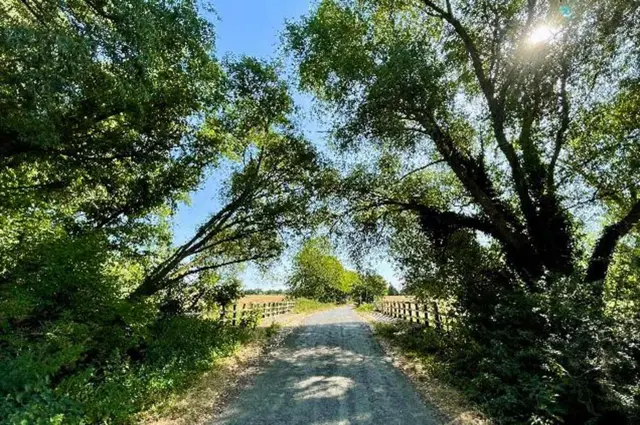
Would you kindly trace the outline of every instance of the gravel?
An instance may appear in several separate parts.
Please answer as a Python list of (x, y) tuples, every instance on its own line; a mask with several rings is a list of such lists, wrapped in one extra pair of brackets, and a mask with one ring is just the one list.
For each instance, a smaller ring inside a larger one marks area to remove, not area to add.
[(255, 425), (259, 424), (306, 425), (385, 425), (402, 424), (415, 425), (440, 423), (434, 410), (426, 406), (405, 376), (394, 367), (375, 341), (367, 324), (348, 306), (309, 315), (300, 327), (291, 333), (283, 345), (274, 352), (271, 361), (254, 377), (253, 384), (232, 401), (211, 425)]

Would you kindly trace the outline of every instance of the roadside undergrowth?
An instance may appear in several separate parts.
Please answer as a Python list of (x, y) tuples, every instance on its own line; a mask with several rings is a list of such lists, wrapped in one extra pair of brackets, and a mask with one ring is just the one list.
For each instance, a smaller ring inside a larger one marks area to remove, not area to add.
[(374, 307), (373, 304), (369, 303), (364, 303), (359, 305), (354, 309), (358, 312), (365, 313), (373, 312), (374, 311)]
[[(457, 385), (450, 373), (450, 365), (436, 354), (442, 341), (431, 328), (416, 328), (406, 322), (394, 322), (386, 323), (377, 321), (372, 314), (365, 312), (360, 314), (368, 321), (378, 342), (387, 355), (393, 360), (394, 365), (402, 371), (411, 381), (424, 400), (439, 412), (442, 425), (488, 425), (493, 424), (465, 394), (462, 388)], [(434, 335), (423, 335), (416, 339), (415, 332), (425, 333)]]
[(235, 351), (229, 355), (215, 360), (207, 371), (200, 375), (186, 391), (175, 395), (150, 409), (139, 416), (139, 422), (144, 425), (199, 425), (208, 423), (222, 412), (228, 401), (234, 397), (241, 389), (250, 384), (251, 380), (259, 371), (273, 349), (279, 346), (304, 317), (304, 315), (295, 315), (280, 322), (275, 322), (267, 326), (259, 326), (252, 330), (245, 343), (237, 346)]

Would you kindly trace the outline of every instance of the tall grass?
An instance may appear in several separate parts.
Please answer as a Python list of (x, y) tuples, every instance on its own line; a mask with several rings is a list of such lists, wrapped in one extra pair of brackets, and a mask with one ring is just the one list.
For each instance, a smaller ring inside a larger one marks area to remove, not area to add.
[(374, 311), (374, 307), (373, 304), (369, 303), (363, 303), (356, 307), (356, 311), (361, 312), (372, 312)]
[(309, 313), (323, 310), (335, 307), (337, 305), (333, 303), (325, 303), (310, 299), (304, 298), (300, 298), (295, 300), (295, 305), (293, 311), (295, 313)]

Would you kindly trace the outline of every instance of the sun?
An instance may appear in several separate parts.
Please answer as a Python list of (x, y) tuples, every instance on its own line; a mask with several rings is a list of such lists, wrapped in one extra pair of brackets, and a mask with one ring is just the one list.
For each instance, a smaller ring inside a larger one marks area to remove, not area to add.
[(533, 30), (529, 36), (529, 42), (533, 44), (539, 44), (548, 42), (555, 34), (555, 32), (550, 26), (542, 25)]

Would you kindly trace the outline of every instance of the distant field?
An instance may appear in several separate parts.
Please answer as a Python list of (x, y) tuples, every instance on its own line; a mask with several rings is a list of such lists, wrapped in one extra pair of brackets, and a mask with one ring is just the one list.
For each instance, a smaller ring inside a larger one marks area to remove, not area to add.
[(397, 296), (384, 296), (381, 300), (388, 302), (405, 302), (414, 301), (414, 297), (410, 296), (399, 295)]
[(260, 303), (279, 302), (285, 300), (286, 295), (248, 295), (243, 297), (238, 300), (238, 304), (256, 303)]

